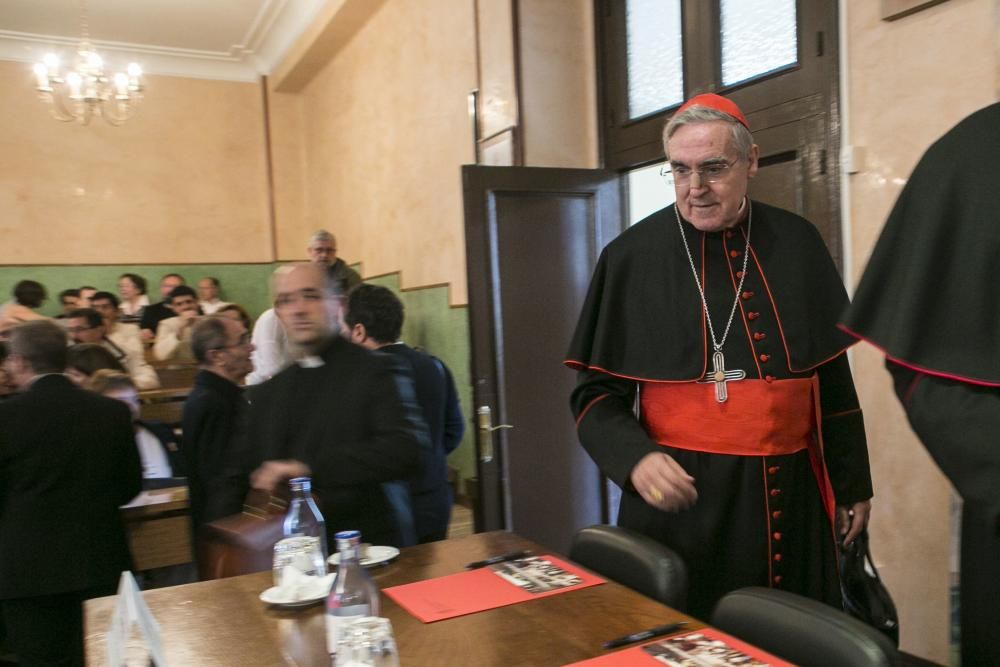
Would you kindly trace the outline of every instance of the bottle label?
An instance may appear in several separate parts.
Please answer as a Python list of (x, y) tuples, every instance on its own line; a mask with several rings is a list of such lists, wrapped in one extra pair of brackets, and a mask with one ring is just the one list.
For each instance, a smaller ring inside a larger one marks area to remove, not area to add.
[(326, 630), (328, 651), (331, 656), (336, 655), (338, 644), (343, 626), (356, 619), (370, 615), (370, 610), (368, 605), (353, 605), (351, 606), (329, 609), (326, 616)]

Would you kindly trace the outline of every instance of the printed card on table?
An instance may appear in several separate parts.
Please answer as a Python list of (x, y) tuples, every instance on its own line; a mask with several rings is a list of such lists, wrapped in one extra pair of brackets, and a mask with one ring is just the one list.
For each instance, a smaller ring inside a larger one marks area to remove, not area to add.
[(792, 664), (724, 633), (709, 627), (694, 631), (683, 631), (668, 637), (656, 639), (651, 642), (599, 657), (575, 663), (566, 667), (657, 667), (794, 667)]
[(604, 583), (603, 579), (585, 572), (550, 555), (524, 558), (487, 567), (385, 589), (384, 593), (424, 623), (428, 623), (487, 610)]

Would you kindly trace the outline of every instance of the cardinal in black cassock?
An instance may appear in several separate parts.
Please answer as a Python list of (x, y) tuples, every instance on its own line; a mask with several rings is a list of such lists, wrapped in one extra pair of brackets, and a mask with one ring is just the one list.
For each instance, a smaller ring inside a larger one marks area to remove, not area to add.
[(917, 435), (963, 499), (960, 609), (962, 666), (1000, 665), (1000, 402), (1000, 297), (997, 292), (1000, 251), (1000, 104), (994, 104), (967, 117), (926, 151), (903, 190), (877, 243), (844, 322), (844, 329), (884, 350), (898, 396)]
[[(724, 593), (746, 586), (768, 586), (796, 592), (841, 608), (834, 516), (870, 499), (872, 490), (862, 416), (844, 352), (854, 341), (835, 325), (848, 301), (843, 284), (817, 230), (803, 218), (738, 194), (739, 208), (732, 225), (706, 232), (683, 217), (683, 207), (669, 206), (633, 226), (603, 249), (565, 363), (580, 372), (571, 400), (581, 442), (604, 473), (623, 489), (618, 523), (656, 539), (679, 553), (689, 568), (688, 612), (705, 619)], [(692, 480), (698, 498), (675, 511), (663, 511), (659, 488), (635, 488), (633, 472), (652, 453), (668, 454)], [(673, 163), (675, 175), (697, 170), (702, 185), (678, 188), (678, 202), (693, 190), (701, 203), (732, 196), (728, 173), (738, 161), (730, 145), (723, 154), (692, 165)], [(713, 95), (695, 97), (675, 114), (675, 120), (691, 105), (718, 109), (745, 126), (745, 120), (733, 103)], [(750, 175), (757, 168), (754, 146)], [(743, 372), (744, 379), (723, 380)]]

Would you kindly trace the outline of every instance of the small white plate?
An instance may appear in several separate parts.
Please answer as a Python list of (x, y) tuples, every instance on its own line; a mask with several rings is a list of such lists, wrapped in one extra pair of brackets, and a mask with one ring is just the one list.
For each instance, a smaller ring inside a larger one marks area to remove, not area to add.
[(284, 608), (299, 608), (311, 606), (325, 600), (328, 594), (324, 594), (316, 597), (299, 600), (291, 602), (283, 601), (280, 595), (280, 589), (277, 587), (271, 587), (260, 593), (259, 598), (262, 601), (272, 606)]
[[(371, 567), (389, 562), (398, 557), (400, 553), (399, 549), (391, 546), (368, 546), (366, 556), (359, 561), (363, 567)], [(340, 553), (332, 554), (328, 559), (328, 563), (335, 566), (339, 565), (340, 557)]]

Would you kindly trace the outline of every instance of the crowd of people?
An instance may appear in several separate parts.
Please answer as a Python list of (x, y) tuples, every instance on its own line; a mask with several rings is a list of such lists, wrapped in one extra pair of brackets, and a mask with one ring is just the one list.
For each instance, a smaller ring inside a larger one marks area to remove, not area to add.
[[(291, 478), (308, 476), (325, 517), (330, 545), (337, 530), (359, 529), (368, 541), (401, 547), (445, 538), (453, 502), (445, 457), (459, 445), (465, 428), (452, 375), (440, 360), (403, 343), (404, 305), (390, 289), (367, 284), (337, 256), (333, 234), (319, 230), (307, 245), (310, 262), (280, 267), (272, 277), (273, 306), (254, 323), (240, 305), (222, 301), (220, 280), (206, 276), (193, 289), (175, 272), (161, 277), (158, 302), (149, 303), (146, 279), (132, 272), (120, 275), (115, 293), (87, 286), (61, 291), (62, 313), (51, 319), (36, 312), (47, 296), (43, 285), (27, 279), (16, 284), (12, 300), (0, 308), (0, 553), (0, 631), (24, 664), (82, 664), (81, 601), (113, 592), (120, 571), (131, 568), (120, 508), (145, 487), (188, 485), (196, 560), (209, 523), (240, 512), (248, 493), (258, 489), (280, 496)], [(142, 418), (142, 392), (159, 387), (158, 370), (166, 364), (191, 367), (194, 373), (177, 430)], [(73, 552), (73, 560), (59, 563), (66, 575), (50, 579), (45, 564), (50, 554)], [(61, 534), (56, 545), (45, 523)]]

